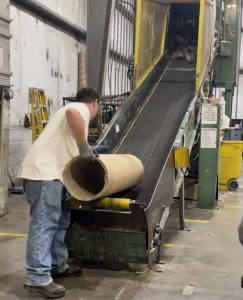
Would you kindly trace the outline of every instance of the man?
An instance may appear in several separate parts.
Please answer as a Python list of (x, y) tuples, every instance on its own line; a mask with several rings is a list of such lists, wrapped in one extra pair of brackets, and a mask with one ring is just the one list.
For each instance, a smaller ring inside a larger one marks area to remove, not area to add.
[(27, 201), (29, 202), (31, 219), (29, 229), (26, 258), (26, 281), (24, 288), (33, 293), (39, 293), (48, 298), (59, 298), (65, 296), (65, 288), (53, 282), (53, 278), (63, 276), (80, 275), (82, 270), (78, 267), (72, 267), (67, 264), (68, 255), (64, 240), (67, 229), (69, 225), (69, 211), (65, 189), (63, 185), (63, 172), (66, 165), (73, 157), (80, 155), (80, 159), (90, 160), (94, 160), (94, 152), (87, 140), (89, 121), (95, 117), (99, 108), (99, 95), (93, 88), (83, 88), (76, 94), (76, 102), (68, 104), (57, 111), (50, 120), (41, 134), (32, 146), (26, 156), (20, 168), (18, 176), (22, 178)]

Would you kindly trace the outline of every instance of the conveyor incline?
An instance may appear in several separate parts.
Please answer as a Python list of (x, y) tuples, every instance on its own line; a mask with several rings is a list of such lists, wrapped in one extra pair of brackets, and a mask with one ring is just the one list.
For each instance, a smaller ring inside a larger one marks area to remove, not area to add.
[(179, 129), (180, 125), (193, 97), (194, 93), (195, 65), (182, 60), (178, 60), (170, 62), (166, 71), (158, 83), (156, 87), (123, 139), (116, 152), (119, 153), (129, 153), (137, 156), (144, 163), (145, 174), (143, 182), (139, 186), (132, 190), (119, 194), (120, 197), (130, 197), (140, 203), (145, 203), (146, 207), (148, 205), (163, 167), (169, 154)]

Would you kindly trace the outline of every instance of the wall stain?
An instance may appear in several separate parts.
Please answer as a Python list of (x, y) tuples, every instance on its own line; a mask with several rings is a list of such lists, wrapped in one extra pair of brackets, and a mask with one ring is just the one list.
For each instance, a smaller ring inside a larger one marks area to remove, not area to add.
[(71, 76), (68, 72), (68, 74), (65, 74), (66, 81), (69, 82), (71, 81)]
[(64, 77), (62, 73), (58, 71), (55, 71), (52, 67), (51, 72), (51, 76), (57, 78), (63, 79), (63, 77)]
[(49, 56), (49, 51), (50, 50), (46, 49), (46, 58), (48, 62)]

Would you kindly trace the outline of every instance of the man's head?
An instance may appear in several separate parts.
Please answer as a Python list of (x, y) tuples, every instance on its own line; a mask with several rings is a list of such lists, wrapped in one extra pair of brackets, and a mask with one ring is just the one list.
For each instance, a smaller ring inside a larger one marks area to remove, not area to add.
[(77, 93), (76, 98), (76, 102), (81, 102), (87, 105), (88, 108), (90, 112), (91, 118), (91, 119), (95, 117), (99, 109), (100, 101), (100, 97), (98, 92), (94, 89), (92, 88), (87, 87), (80, 89)]

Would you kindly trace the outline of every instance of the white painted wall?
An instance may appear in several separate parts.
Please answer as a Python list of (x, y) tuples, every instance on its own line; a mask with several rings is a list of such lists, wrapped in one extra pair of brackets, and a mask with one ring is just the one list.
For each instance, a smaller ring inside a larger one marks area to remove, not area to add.
[[(236, 109), (236, 119), (243, 119), (243, 75), (239, 75), (239, 79), (237, 91)], [(241, 34), (241, 38), (240, 55), (240, 69), (242, 69), (243, 71), (243, 34)], [(242, 27), (243, 25), (243, 20), (242, 22)]]
[[(9, 171), (14, 181), (21, 162), (32, 143), (32, 131), (23, 127), (25, 113), (29, 113), (29, 101), (28, 97), (29, 87), (34, 87), (44, 89), (50, 106), (50, 117), (62, 104), (62, 96), (73, 96), (77, 93), (78, 71), (78, 55), (81, 45), (74, 38), (51, 26), (46, 24), (25, 12), (11, 5), (10, 10), (10, 16), (12, 20), (10, 28), (12, 36), (10, 47), (10, 51), (11, 55), (10, 60), (12, 76), (11, 81), (15, 96), (11, 101), (10, 116), (10, 156)], [(86, 28), (86, 0), (74, 0), (70, 1), (60, 0), (40, 0), (39, 2), (46, 6), (50, 9), (64, 17), (71, 22), (84, 29)]]
[(243, 75), (240, 75), (239, 77), (238, 90), (238, 94), (237, 92), (238, 98), (236, 112), (236, 117), (234, 118), (239, 119), (243, 119)]
[(74, 24), (86, 30), (86, 16), (87, 0), (38, 0), (38, 2), (45, 6), (56, 13), (65, 18)]
[[(239, 75), (239, 79), (236, 93), (233, 101), (232, 118), (239, 119), (243, 119), (243, 75)], [(240, 54), (239, 58), (240, 58), (239, 64), (239, 68), (242, 69), (243, 69), (243, 35), (241, 32)], [(242, 12), (241, 26), (243, 27), (243, 14)]]

